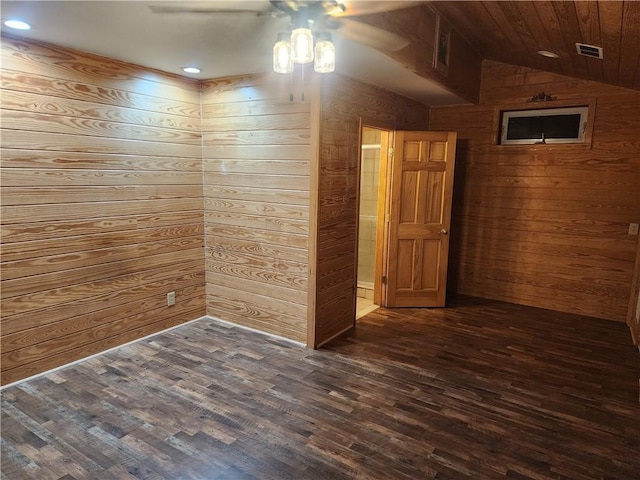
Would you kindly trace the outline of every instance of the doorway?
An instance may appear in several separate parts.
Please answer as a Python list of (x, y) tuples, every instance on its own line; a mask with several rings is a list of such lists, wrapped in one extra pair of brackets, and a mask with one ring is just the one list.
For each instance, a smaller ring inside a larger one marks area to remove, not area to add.
[(389, 307), (445, 307), (446, 287), (456, 139), (456, 132), (393, 131), (363, 126), (361, 132), (361, 151), (358, 196), (358, 226), (356, 288), (356, 320), (380, 306)]
[(361, 132), (360, 159), (358, 225), (357, 269), (356, 276), (357, 285), (356, 320), (379, 308), (380, 302), (378, 291), (381, 273), (382, 252), (380, 242), (382, 235), (378, 230), (380, 216), (384, 217), (386, 180), (385, 174), (389, 131), (371, 127), (363, 126)]

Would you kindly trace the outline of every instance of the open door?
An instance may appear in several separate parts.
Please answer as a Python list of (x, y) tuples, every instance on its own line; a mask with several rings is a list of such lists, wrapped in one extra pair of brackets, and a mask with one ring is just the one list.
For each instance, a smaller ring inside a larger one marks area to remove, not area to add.
[(387, 307), (441, 307), (445, 305), (450, 225), (456, 138), (456, 132), (421, 132), (397, 131), (394, 135), (391, 172), (385, 247), (386, 268), (383, 279), (382, 304)]

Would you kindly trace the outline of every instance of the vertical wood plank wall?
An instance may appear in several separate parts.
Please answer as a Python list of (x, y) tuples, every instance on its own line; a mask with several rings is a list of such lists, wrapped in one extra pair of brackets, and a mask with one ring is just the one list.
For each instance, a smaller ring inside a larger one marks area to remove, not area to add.
[(626, 321), (630, 329), (634, 344), (640, 348), (640, 236), (637, 242), (634, 270), (631, 289), (631, 293), (629, 301)]
[[(200, 102), (199, 83), (124, 63), (61, 48), (2, 37), (2, 148), (1, 275), (2, 281), (1, 360), (3, 385), (204, 315), (204, 276)], [(167, 307), (166, 292), (176, 291), (176, 306)]]
[(203, 87), (203, 145), (206, 249), (207, 314), (221, 319), (306, 343), (307, 331), (309, 265), (308, 261), (311, 141), (310, 137), (311, 117), (308, 91), (306, 101), (289, 101), (290, 77), (267, 74), (206, 81)]
[[(458, 148), (450, 262), (450, 288), (461, 293), (619, 321), (625, 321), (637, 238), (628, 235), (628, 224), (640, 220), (640, 92), (485, 60), (483, 67), (481, 102), (476, 106), (452, 107), (433, 107), (430, 112), (430, 130), (458, 130)], [(559, 146), (514, 147), (493, 145), (492, 138), (498, 134), (492, 126), (494, 110), (502, 105), (523, 102), (543, 91), (562, 100), (595, 98), (596, 106), (591, 147)]]
[(318, 346), (354, 325), (356, 296), (357, 217), (358, 211), (360, 120), (366, 125), (387, 129), (416, 130), (426, 130), (428, 123), (428, 107), (387, 91), (337, 75), (324, 78), (322, 88), (319, 180), (318, 197), (318, 222), (316, 292), (316, 325), (314, 346)]

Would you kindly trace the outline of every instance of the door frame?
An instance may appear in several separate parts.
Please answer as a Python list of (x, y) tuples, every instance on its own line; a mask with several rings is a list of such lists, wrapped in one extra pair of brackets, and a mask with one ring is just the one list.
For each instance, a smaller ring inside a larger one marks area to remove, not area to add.
[(389, 200), (391, 164), (392, 159), (389, 150), (393, 144), (394, 127), (376, 122), (370, 122), (360, 118), (359, 140), (358, 147), (358, 169), (357, 176), (358, 180), (357, 191), (357, 218), (355, 258), (355, 280), (356, 284), (354, 290), (357, 304), (357, 294), (359, 247), (360, 207), (362, 163), (362, 147), (363, 129), (368, 128), (381, 131), (380, 164), (376, 219), (376, 241), (374, 275), (374, 304), (384, 306), (385, 299), (383, 298), (385, 291), (382, 278), (386, 275), (387, 266), (386, 257), (388, 232), (387, 215), (389, 211)]
[(374, 278), (374, 303), (380, 306), (386, 306), (387, 302), (386, 297), (386, 289), (384, 285), (386, 278), (388, 266), (388, 249), (389, 229), (390, 197), (391, 177), (393, 156), (390, 149), (393, 144), (394, 130), (383, 130), (381, 141), (380, 168), (378, 192), (376, 228), (376, 244)]

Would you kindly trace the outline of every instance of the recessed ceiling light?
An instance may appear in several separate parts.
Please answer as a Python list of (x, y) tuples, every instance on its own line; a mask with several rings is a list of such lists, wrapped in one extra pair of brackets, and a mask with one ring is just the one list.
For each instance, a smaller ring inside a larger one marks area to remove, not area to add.
[(548, 58), (559, 58), (559, 55), (553, 52), (545, 50), (541, 50), (537, 52), (538, 54)]
[(21, 30), (30, 30), (31, 26), (27, 23), (23, 21), (19, 20), (8, 20), (4, 22), (4, 25), (10, 28)]
[(182, 70), (187, 73), (194, 73), (192, 74), (200, 73), (201, 71), (201, 69), (197, 67), (183, 67)]

